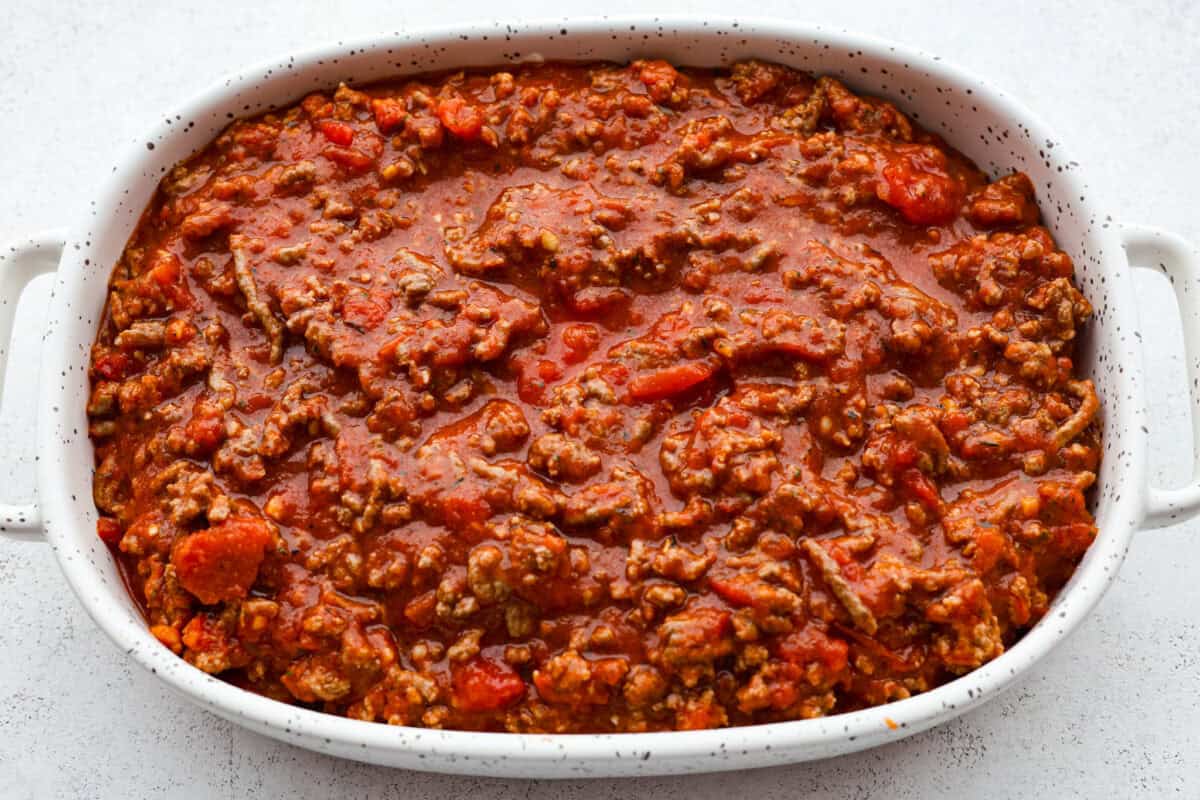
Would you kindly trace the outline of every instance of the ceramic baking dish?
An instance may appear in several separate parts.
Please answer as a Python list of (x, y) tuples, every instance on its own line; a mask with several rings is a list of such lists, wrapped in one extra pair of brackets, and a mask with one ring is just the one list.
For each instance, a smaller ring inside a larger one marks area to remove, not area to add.
[[(698, 20), (635, 17), (500, 25), (470, 25), (441, 30), (390, 34), (275, 59), (223, 79), (175, 109), (116, 161), (111, 178), (89, 206), (91, 212), (68, 232), (44, 234), (0, 251), (0, 343), (8, 343), (19, 292), (36, 273), (56, 271), (42, 362), (37, 442), (39, 495), (36, 504), (0, 507), (0, 529), (11, 536), (44, 536), (54, 549), (66, 579), (94, 620), (126, 654), (189, 699), (222, 717), (280, 740), (339, 756), (406, 768), (481, 775), (564, 777), (681, 773), (746, 768), (821, 758), (893, 741), (960, 715), (1009, 686), (1076, 628), (1113, 581), (1135, 531), (1183, 520), (1200, 509), (1200, 482), (1168, 491), (1147, 485), (1145, 395), (1130, 265), (1162, 269), (1171, 277), (1182, 309), (1194, 410), (1200, 360), (1200, 258), (1179, 238), (1153, 229), (1112, 224), (1071, 151), (1018, 102), (969, 74), (919, 51), (853, 33), (772, 20)], [(1046, 617), (1009, 651), (979, 669), (932, 691), (883, 706), (827, 718), (707, 731), (602, 735), (537, 735), (430, 730), (373, 724), (302, 709), (244, 691), (187, 665), (153, 638), (122, 583), (111, 555), (97, 537), (92, 492), (92, 448), (87, 435), (88, 362), (112, 268), (160, 178), (170, 167), (207, 143), (234, 118), (291, 102), (310, 91), (424, 71), (542, 59), (625, 61), (649, 55), (692, 66), (716, 66), (752, 56), (839, 77), (858, 90), (887, 97), (995, 176), (1019, 168), (1033, 178), (1047, 226), (1076, 263), (1078, 283), (1097, 311), (1081, 343), (1080, 369), (1094, 380), (1103, 403), (1104, 458), (1092, 501), (1100, 535)]]

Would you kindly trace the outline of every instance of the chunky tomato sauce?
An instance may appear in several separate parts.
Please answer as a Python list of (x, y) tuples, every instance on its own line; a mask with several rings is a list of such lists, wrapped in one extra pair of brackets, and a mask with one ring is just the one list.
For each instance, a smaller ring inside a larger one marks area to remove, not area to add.
[(993, 180), (890, 104), (778, 66), (748, 61), (725, 71), (682, 70), (646, 60), (627, 66), (558, 64), (420, 78), (311, 96), (284, 110), (237, 122), (163, 180), (117, 267), (91, 362), (90, 418), (100, 536), (115, 549), (157, 639), (193, 665), (270, 697), (364, 720), (433, 727), (548, 732), (692, 729), (819, 716), (888, 702), (924, 691), (993, 659), (1042, 616), (1096, 534), (1084, 499), (1100, 458), (1096, 392), (1072, 365), (1076, 333), (1092, 311), (1073, 283), (1073, 265), (1041, 225), (1031, 182), (1019, 172)]

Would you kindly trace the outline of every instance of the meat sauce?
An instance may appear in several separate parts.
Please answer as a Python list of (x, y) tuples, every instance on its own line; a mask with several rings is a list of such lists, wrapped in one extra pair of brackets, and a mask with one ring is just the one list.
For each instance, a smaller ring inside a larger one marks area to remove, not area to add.
[(312, 95), (286, 109), (239, 121), (165, 177), (118, 263), (91, 362), (90, 434), (95, 443), (98, 534), (112, 547), (157, 639), (196, 667), (269, 697), (359, 719), (418, 726), (523, 732), (606, 732), (705, 728), (820, 716), (889, 702), (927, 690), (997, 657), (1043, 615), (1097, 533), (1085, 499), (1100, 457), (1096, 391), (1073, 367), (1075, 335), (1092, 310), (1073, 283), (1073, 265), (1041, 224), (1031, 181), (1018, 172), (994, 180), (887, 102), (856, 94), (837, 81), (755, 61), (712, 72), (641, 60), (628, 66), (562, 63), (430, 76)]

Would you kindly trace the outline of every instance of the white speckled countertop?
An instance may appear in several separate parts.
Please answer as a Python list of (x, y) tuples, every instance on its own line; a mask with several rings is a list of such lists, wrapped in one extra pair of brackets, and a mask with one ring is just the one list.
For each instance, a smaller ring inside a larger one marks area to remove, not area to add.
[[(1086, 624), (1014, 690), (964, 718), (885, 748), (809, 765), (690, 778), (550, 783), (445, 777), (389, 770), (320, 756), (256, 736), (192, 707), (126, 660), (92, 624), (67, 589), (47, 546), (0, 542), (0, 798), (156, 798), (495, 797), (594, 798), (684, 796), (691, 798), (860, 797), (1200, 797), (1200, 562), (1200, 522), (1138, 536), (1119, 580)], [(160, 113), (227, 71), (270, 55), (327, 41), (468, 18), (493, 18), (499, 5), (463, 0), (445, 7), (391, 2), (342, 3), (265, 0), (245, 4), (211, 0), (186, 9), (147, 0), (0, 0), (0, 176), (0, 243), (78, 218), (113, 158)], [(1093, 2), (1062, 0), (1041, 10), (1032, 3), (986, 4), (759, 0), (751, 10), (715, 0), (695, 2), (516, 0), (513, 16), (562, 16), (566, 11), (731, 13), (796, 16), (905, 41), (965, 66), (1021, 98), (1062, 136), (1107, 199), (1113, 219), (1153, 223), (1200, 241), (1193, 184), (1200, 181), (1200, 98), (1196, 89), (1200, 7), (1188, 0), (1130, 0), (1102, 10)], [(1136, 279), (1153, 403), (1151, 473), (1166, 485), (1190, 473), (1185, 391), (1176, 310), (1162, 278), (1140, 272)], [(0, 426), (0, 482), (15, 500), (32, 489), (30, 428), (44, 282), (23, 302)]]

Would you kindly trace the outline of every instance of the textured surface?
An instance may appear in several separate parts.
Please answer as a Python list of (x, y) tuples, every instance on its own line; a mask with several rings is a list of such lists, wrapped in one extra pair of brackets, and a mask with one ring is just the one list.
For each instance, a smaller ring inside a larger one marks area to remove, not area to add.
[[(1200, 631), (1191, 612), (1200, 595), (1187, 573), (1199, 544), (1192, 525), (1139, 537), (1118, 583), (1086, 625), (1015, 690), (964, 719), (888, 748), (807, 766), (701, 778), (558, 784), (480, 781), (400, 773), (316, 756), (248, 734), (182, 703), (124, 659), (95, 629), (70, 596), (46, 547), (0, 543), (0, 597), (10, 617), (0, 634), (0, 796), (124, 796), (133, 785), (150, 797), (326, 796), (332, 783), (352, 795), (401, 790), (416, 798), (484, 791), (490, 796), (602, 797), (681, 792), (707, 798), (750, 787), (766, 796), (887, 794), (906, 798), (953, 792), (967, 796), (1007, 786), (1061, 796), (1107, 792), (1120, 796), (1200, 793), (1200, 772), (1184, 756), (1200, 747), (1200, 712), (1190, 700), (1200, 686)], [(431, 11), (396, 15), (382, 5), (347, 22), (330, 6), (299, 13), (289, 4), (263, 4), (254, 13), (167, 12), (156, 6), (85, 4), (72, 13), (23, 3), (0, 13), (15, 42), (0, 58), (6, 89), (0, 93), (0, 166), (8, 185), (25, 188), (0, 198), (0, 241), (77, 217), (117, 151), (153, 121), (158, 108), (175, 103), (226, 71), (269, 54), (334, 38), (451, 20)], [(1190, 43), (1200, 31), (1200, 14), (1184, 6), (1138, 4), (1104, 14), (1070, 3), (1037, 17), (1019, 8), (985, 16), (948, 6), (916, 15), (881, 8), (870, 13), (808, 3), (812, 18), (911, 42), (989, 77), (1036, 109), (1072, 147), (1111, 206), (1113, 218), (1159, 223), (1196, 240), (1200, 230), (1183, 197), (1200, 168), (1188, 139), (1200, 113), (1176, 98), (1189, 96)], [(1167, 484), (1189, 472), (1182, 359), (1175, 345), (1178, 323), (1163, 283), (1138, 276), (1153, 403), (1152, 474)], [(0, 452), (9, 453), (0, 475), (15, 494), (29, 489), (32, 454), (26, 440), (36, 359), (29, 352), (40, 325), (32, 296), (18, 324), (25, 337), (18, 342), (0, 432)], [(529, 17), (563, 11), (563, 3), (523, 5)], [(455, 15), (486, 16), (487, 7), (461, 4)], [(758, 12), (788, 14), (785, 4), (763, 3)], [(643, 10), (629, 3), (609, 3), (610, 13)], [(679, 4), (675, 12), (705, 7)]]

